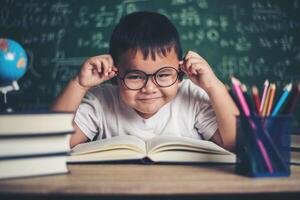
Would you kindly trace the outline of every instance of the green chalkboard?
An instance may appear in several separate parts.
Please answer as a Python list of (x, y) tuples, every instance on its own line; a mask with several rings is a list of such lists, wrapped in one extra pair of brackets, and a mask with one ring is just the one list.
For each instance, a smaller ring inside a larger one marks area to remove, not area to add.
[[(256, 84), (261, 90), (264, 80), (268, 79), (272, 82), (276, 83), (279, 88), (291, 81), (299, 80), (300, 74), (300, 4), (299, 0), (284, 1), (280, 0), (251, 0), (247, 1), (233, 0), (129, 0), (122, 1), (118, 0), (90, 0), (86, 1), (78, 0), (49, 0), (45, 1), (33, 0), (26, 1), (18, 0), (1, 0), (0, 7), (0, 38), (11, 38), (22, 44), (26, 50), (30, 60), (28, 73), (18, 82), (21, 89), (8, 95), (8, 100), (13, 107), (18, 110), (41, 108), (46, 108), (63, 88), (69, 79), (77, 73), (82, 63), (86, 58), (99, 54), (107, 53), (110, 34), (113, 28), (122, 16), (135, 11), (142, 10), (157, 11), (169, 17), (179, 30), (184, 51), (193, 50), (205, 57), (220, 79), (228, 84), (229, 75), (234, 75), (249, 86)], [(299, 106), (296, 113), (300, 111)]]

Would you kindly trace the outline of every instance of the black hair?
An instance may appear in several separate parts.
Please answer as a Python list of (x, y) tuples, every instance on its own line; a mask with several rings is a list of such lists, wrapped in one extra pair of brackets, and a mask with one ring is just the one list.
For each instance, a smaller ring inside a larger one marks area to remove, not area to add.
[(110, 40), (110, 45), (109, 52), (115, 62), (119, 62), (118, 61), (121, 55), (129, 50), (135, 52), (139, 49), (143, 53), (144, 59), (148, 58), (149, 54), (154, 61), (156, 54), (166, 56), (167, 52), (169, 52), (174, 48), (179, 60), (181, 60), (182, 56), (182, 50), (180, 42), (179, 35), (175, 27), (167, 17), (161, 14), (153, 12), (144, 11), (140, 11), (129, 14), (122, 18), (113, 31)]

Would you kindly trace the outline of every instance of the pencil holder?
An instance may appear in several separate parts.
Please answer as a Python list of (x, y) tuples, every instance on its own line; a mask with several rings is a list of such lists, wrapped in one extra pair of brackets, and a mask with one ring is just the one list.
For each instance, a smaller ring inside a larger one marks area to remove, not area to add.
[(237, 143), (236, 150), (237, 158), (236, 173), (253, 177), (265, 177), (288, 176), (290, 175), (290, 139), (292, 116), (290, 115), (281, 115), (274, 117), (257, 117), (259, 116), (241, 117), (237, 117)]

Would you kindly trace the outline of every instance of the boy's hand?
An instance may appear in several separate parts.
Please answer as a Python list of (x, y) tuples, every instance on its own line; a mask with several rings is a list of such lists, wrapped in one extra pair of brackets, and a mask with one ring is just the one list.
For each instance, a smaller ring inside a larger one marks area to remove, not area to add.
[(202, 88), (207, 92), (211, 87), (216, 85), (219, 81), (217, 77), (215, 75), (211, 68), (204, 58), (203, 58), (198, 54), (192, 51), (188, 51), (188, 52), (185, 57), (184, 60), (180, 61), (181, 67), (181, 69), (185, 72), (192, 82)]
[(116, 75), (118, 70), (117, 69), (114, 65), (112, 57), (109, 55), (101, 55), (93, 57), (92, 57), (86, 60), (83, 64), (80, 72), (77, 76), (76, 79), (80, 85), (81, 86), (87, 89), (94, 86), (101, 84), (103, 82), (112, 78)]

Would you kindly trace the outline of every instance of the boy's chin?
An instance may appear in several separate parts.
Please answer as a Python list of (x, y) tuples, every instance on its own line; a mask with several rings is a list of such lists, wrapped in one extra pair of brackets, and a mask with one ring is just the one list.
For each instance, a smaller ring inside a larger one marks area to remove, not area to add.
[(138, 113), (137, 114), (146, 119), (151, 117), (157, 113), (159, 109), (136, 109), (134, 110)]

